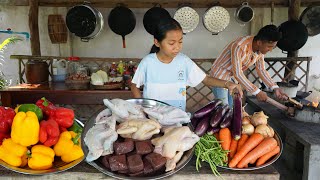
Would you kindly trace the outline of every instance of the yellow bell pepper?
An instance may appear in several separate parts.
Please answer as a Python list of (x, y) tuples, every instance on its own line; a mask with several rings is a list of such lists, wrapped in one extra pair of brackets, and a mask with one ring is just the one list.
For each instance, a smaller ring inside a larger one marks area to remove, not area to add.
[(61, 156), (62, 161), (66, 162), (68, 163), (84, 156), (84, 154), (81, 148), (78, 143), (79, 135), (81, 134), (77, 134), (72, 131), (66, 131), (62, 133), (61, 132), (59, 139), (57, 143), (54, 147), (54, 151), (56, 155), (57, 156)]
[(14, 142), (26, 147), (32, 145), (36, 144), (39, 140), (39, 131), (40, 127), (37, 116), (34, 112), (29, 111), (27, 112), (18, 112), (14, 118), (13, 121), (11, 129), (11, 137)]
[(19, 109), (21, 105), (17, 105), (17, 106), (14, 110), (16, 114), (18, 113), (18, 109)]
[(5, 139), (0, 147), (0, 159), (12, 166), (19, 167), (19, 166), (22, 167), (26, 165), (27, 163), (27, 151), (28, 151), (27, 147), (21, 145), (14, 142), (13, 142), (11, 138), (7, 139)]
[(38, 170), (43, 170), (51, 168), (54, 160), (54, 156), (55, 156), (54, 150), (49, 147), (42, 145), (36, 145), (31, 148), (31, 156), (28, 160), (28, 165), (31, 169)]

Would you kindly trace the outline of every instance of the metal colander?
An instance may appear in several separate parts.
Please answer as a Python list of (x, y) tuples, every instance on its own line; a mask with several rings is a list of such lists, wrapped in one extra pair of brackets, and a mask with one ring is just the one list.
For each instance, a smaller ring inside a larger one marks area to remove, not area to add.
[(203, 17), (203, 21), (205, 28), (213, 34), (215, 34), (215, 35), (224, 30), (228, 25), (230, 21), (230, 16), (227, 10), (224, 8), (220, 6), (216, 6), (209, 8), (205, 13)]
[(199, 22), (199, 15), (193, 8), (186, 6), (184, 7), (182, 7), (177, 10), (174, 15), (174, 19), (178, 21), (182, 27), (183, 33), (188, 33), (193, 31), (197, 26)]

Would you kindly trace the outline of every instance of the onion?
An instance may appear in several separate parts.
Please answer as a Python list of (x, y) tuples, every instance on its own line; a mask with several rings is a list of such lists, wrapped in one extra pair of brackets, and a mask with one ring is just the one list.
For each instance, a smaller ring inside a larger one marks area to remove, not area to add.
[(255, 127), (259, 125), (266, 125), (267, 123), (267, 118), (269, 118), (269, 117), (265, 115), (263, 111), (259, 111), (261, 112), (255, 112), (252, 116), (251, 121), (252, 125), (256, 126)]
[(253, 125), (249, 123), (249, 124), (242, 125), (242, 134), (245, 134), (250, 135), (254, 133), (254, 126)]
[(256, 127), (254, 132), (257, 133), (261, 134), (262, 135), (266, 138), (267, 137), (273, 137), (274, 133), (273, 135), (272, 132), (270, 128), (266, 125), (264, 124), (260, 124), (262, 125), (259, 125)]
[(268, 125), (267, 125), (269, 128), (271, 133), (271, 137), (274, 137), (275, 132), (274, 131), (272, 127)]
[(248, 116), (246, 116), (242, 118), (242, 125), (251, 124), (251, 118)]

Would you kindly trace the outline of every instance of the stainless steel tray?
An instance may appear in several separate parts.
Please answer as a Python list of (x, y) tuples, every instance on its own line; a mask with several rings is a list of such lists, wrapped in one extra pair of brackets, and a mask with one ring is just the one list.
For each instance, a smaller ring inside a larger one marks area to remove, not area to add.
[(278, 144), (280, 148), (280, 152), (275, 156), (271, 159), (267, 161), (264, 165), (256, 167), (240, 168), (232, 168), (225, 166), (218, 166), (218, 167), (231, 170), (246, 171), (255, 170), (263, 168), (268, 166), (274, 163), (281, 155), (283, 150), (283, 146), (282, 141), (278, 133), (275, 130), (275, 135), (274, 137), (278, 143)]
[[(53, 163), (53, 167), (49, 169), (45, 170), (35, 170), (31, 169), (27, 166), (23, 168), (19, 167), (15, 167), (8, 164), (1, 160), (0, 161), (0, 165), (7, 169), (12, 170), (12, 171), (24, 174), (35, 175), (41, 175), (57, 173), (68, 170), (69, 169), (75, 166), (81, 162), (83, 161), (84, 157), (83, 155), (83, 157), (69, 163), (66, 163), (61, 160), (60, 157), (55, 157), (55, 159)], [(84, 127), (84, 124), (80, 121), (76, 119), (74, 120), (82, 127)], [(82, 142), (81, 143), (82, 145)]]
[[(121, 179), (133, 179), (131, 180), (140, 179), (159, 179), (167, 177), (174, 174), (183, 168), (191, 159), (194, 153), (194, 151), (195, 145), (193, 148), (185, 152), (181, 159), (177, 164), (176, 168), (174, 170), (158, 175), (151, 176), (137, 177), (132, 177), (123, 175), (110, 171), (103, 166), (99, 161), (99, 159), (95, 161), (91, 162), (86, 162), (89, 164), (94, 167), (101, 172), (105, 174), (114, 178)], [(136, 104), (142, 105), (144, 107), (151, 107), (159, 105), (161, 106), (165, 106), (169, 105), (163, 102), (151, 99), (129, 99), (126, 101), (132, 102)], [(94, 126), (95, 119), (98, 114), (100, 111), (99, 112), (93, 115), (85, 124), (81, 138), (81, 142), (84, 142), (83, 139), (85, 136), (88, 130), (93, 126)], [(88, 153), (88, 149), (85, 143), (82, 143), (82, 148), (84, 152), (84, 153), (86, 157)], [(191, 128), (192, 128), (191, 125), (187, 125)], [(101, 109), (102, 110), (106, 108)]]

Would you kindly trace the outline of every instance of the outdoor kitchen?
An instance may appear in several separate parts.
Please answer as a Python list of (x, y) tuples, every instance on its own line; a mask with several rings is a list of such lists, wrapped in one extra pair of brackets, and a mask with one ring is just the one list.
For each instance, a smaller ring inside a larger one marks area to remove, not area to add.
[(174, 0), (124, 0), (120, 1), (92, 0), (0, 0), (0, 109), (0, 179), (196, 179), (315, 180), (320, 176), (320, 34), (320, 0), (244, 0), (240, 1)]

